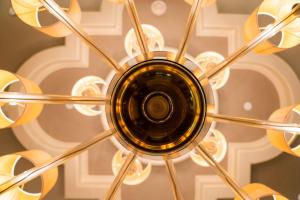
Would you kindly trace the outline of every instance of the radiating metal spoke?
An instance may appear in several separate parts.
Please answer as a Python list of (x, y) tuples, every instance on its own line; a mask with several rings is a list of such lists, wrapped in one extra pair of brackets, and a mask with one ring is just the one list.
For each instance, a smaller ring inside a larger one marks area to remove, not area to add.
[(104, 140), (108, 138), (113, 135), (116, 131), (109, 130), (102, 133), (98, 134), (93, 138), (90, 140), (86, 142), (84, 142), (77, 146), (54, 158), (50, 160), (46, 163), (40, 166), (35, 167), (16, 176), (7, 181), (0, 185), (0, 195), (18, 186), (24, 185), (26, 183), (36, 178), (41, 175), (45, 172), (64, 163), (72, 158), (85, 151), (99, 142)]
[(183, 196), (181, 192), (179, 184), (176, 177), (176, 172), (174, 164), (172, 160), (165, 160), (165, 164), (169, 177), (169, 178), (171, 182), (173, 192), (174, 200), (183, 200)]
[[(18, 16), (30, 14), (36, 12), (36, 10), (33, 10), (26, 12), (19, 13), (18, 11), (18, 15), (17, 15), (12, 7), (10, 7), (9, 15), (10, 14), (12, 16)], [(38, 8), (38, 12), (43, 12), (48, 10), (44, 8)], [(70, 9), (68, 8), (61, 8), (65, 11), (67, 11)]]
[(268, 129), (272, 130), (288, 132), (300, 135), (300, 124), (288, 123), (273, 122), (271, 121), (254, 119), (237, 117), (234, 117), (223, 115), (211, 113), (207, 113), (207, 116), (218, 122), (231, 123), (238, 124), (246, 126), (264, 129)]
[(208, 152), (202, 144), (198, 144), (196, 147), (196, 150), (202, 157), (219, 176), (219, 177), (223, 179), (226, 184), (234, 191), (237, 196), (244, 200), (252, 200), (252, 198), (234, 181), (223, 167), (217, 163), (214, 159)]
[(32, 94), (21, 93), (9, 92), (0, 92), (0, 102), (9, 103), (31, 103), (52, 104), (77, 104), (92, 105), (105, 104), (108, 100), (104, 97), (93, 97), (77, 96), (57, 95)]
[(141, 51), (143, 55), (145, 60), (149, 59), (150, 57), (150, 53), (146, 37), (143, 31), (142, 26), (140, 22), (134, 0), (125, 0), (125, 4), (134, 29), (137, 40)]
[(114, 180), (107, 193), (105, 197), (105, 200), (114, 200), (117, 192), (122, 183), (135, 160), (136, 158), (136, 154), (134, 153), (129, 153), (126, 158), (123, 164)]
[(108, 64), (112, 67), (118, 72), (122, 69), (121, 68), (117, 62), (110, 56), (102, 50), (97, 46), (95, 41), (82, 29), (80, 25), (76, 24), (63, 10), (54, 0), (40, 0), (40, 1), (43, 5), (49, 12), (66, 26), (72, 31), (89, 46), (98, 54), (107, 61)]
[(300, 17), (300, 4), (297, 4), (290, 14), (266, 29), (266, 30), (262, 32), (255, 38), (251, 41), (246, 44), (240, 49), (234, 53), (222, 62), (212, 69), (203, 74), (198, 78), (200, 81), (206, 78), (210, 79), (214, 77), (220, 72), (222, 71), (238, 59), (247, 54), (251, 51), (261, 43), (269, 39), (279, 32), (283, 28), (288, 25), (296, 19)]
[(197, 18), (198, 18), (203, 0), (194, 0), (194, 2), (191, 9), (185, 30), (184, 36), (179, 46), (177, 54), (175, 60), (175, 62), (179, 62), (186, 52), (188, 46), (187, 46), (190, 39), (196, 23)]

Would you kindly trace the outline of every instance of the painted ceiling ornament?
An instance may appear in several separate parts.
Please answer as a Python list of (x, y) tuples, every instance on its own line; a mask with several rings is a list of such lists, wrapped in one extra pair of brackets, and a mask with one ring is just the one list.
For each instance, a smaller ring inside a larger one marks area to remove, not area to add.
[[(269, 28), (272, 24), (260, 26), (261, 17), (268, 17), (272, 19), (272, 23), (277, 22), (284, 18), (287, 14), (291, 12), (295, 6), (300, 3), (300, 0), (264, 0), (261, 4), (251, 15), (245, 24), (244, 31), (244, 37), (246, 41), (249, 41), (256, 37), (257, 34), (264, 30)], [(300, 44), (300, 17), (281, 29), (280, 42), (273, 42), (269, 40), (265, 41), (255, 48), (255, 52), (263, 54), (269, 54), (282, 51)]]
[(153, 14), (157, 16), (161, 16), (165, 14), (167, 11), (167, 6), (166, 2), (165, 2), (161, 0), (155, 0), (157, 1), (153, 1), (151, 5), (151, 10)]
[[(0, 157), (0, 184), (2, 184), (9, 180), (15, 176), (15, 168), (20, 159), (25, 159), (31, 162), (35, 166), (39, 166), (43, 164), (47, 161), (51, 159), (50, 155), (44, 152), (35, 150), (26, 151), (13, 154), (7, 155)], [(0, 200), (39, 200), (45, 197), (49, 191), (53, 188), (57, 180), (58, 172), (57, 167), (45, 172), (41, 177), (41, 193), (32, 193), (25, 191), (23, 186), (21, 187), (16, 187), (4, 194), (0, 195)]]
[[(20, 125), (27, 123), (39, 116), (43, 108), (43, 104), (27, 104), (17, 103), (13, 101), (6, 101), (2, 100), (0, 104), (0, 128), (14, 127)], [(22, 87), (18, 89), (26, 93), (35, 94), (41, 94), (42, 92), (38, 85), (37, 85), (31, 81), (24, 78), (18, 75), (16, 75), (7, 71), (0, 70), (0, 92), (8, 91), (12, 87), (17, 84)], [(10, 117), (9, 111), (15, 112), (14, 117)]]
[[(82, 78), (76, 82), (72, 89), (72, 96), (76, 96), (95, 97), (102, 97), (103, 95), (102, 91), (101, 90), (101, 86), (106, 86), (107, 83), (101, 78), (96, 76), (87, 76)], [(94, 105), (81, 105), (75, 104), (74, 106), (77, 111), (86, 116), (96, 116), (101, 114), (102, 112), (100, 108), (100, 106)]]
[[(155, 27), (151, 25), (146, 24), (142, 24), (142, 28), (145, 35), (145, 36), (149, 49), (154, 50), (162, 50), (165, 46), (165, 42), (162, 33)], [(132, 56), (140, 52), (139, 44), (138, 43), (134, 29), (130, 29), (125, 38), (124, 44), (125, 48), (126, 51), (129, 56)]]
[[(220, 54), (216, 52), (208, 51), (209, 52), (204, 52), (198, 55), (195, 59), (195, 60), (200, 66), (204, 71), (208, 71), (215, 67), (218, 64), (224, 61), (225, 58)], [(229, 79), (230, 75), (230, 71), (229, 67), (211, 79), (210, 82), (211, 83), (213, 88), (217, 90), (221, 88), (226, 84)]]
[[(151, 172), (152, 166), (150, 162), (149, 161), (147, 165), (144, 169), (142, 162), (137, 159), (136, 159), (131, 167), (128, 172), (126, 177), (123, 182), (124, 184), (129, 185), (137, 185), (142, 183), (143, 182), (150, 176)], [(124, 162), (126, 158), (126, 156), (123, 150), (119, 150), (114, 156), (112, 162), (112, 168), (114, 175), (117, 175)]]
[[(227, 143), (226, 139), (223, 134), (219, 131), (215, 129), (212, 129), (204, 139), (201, 143), (218, 163), (219, 163), (225, 158), (227, 151)], [(191, 159), (198, 165), (204, 167), (209, 167), (208, 163), (205, 160), (205, 159), (194, 150), (194, 151), (191, 152)]]
[[(72, 33), (65, 25), (60, 22), (57, 22), (51, 25), (45, 26), (41, 25), (40, 19), (39, 16), (40, 12), (45, 11), (45, 8), (43, 8), (43, 5), (40, 0), (11, 0), (12, 8), (13, 8), (16, 15), (25, 23), (35, 28), (41, 32), (42, 32), (53, 37), (64, 37)], [(70, 0), (70, 2), (68, 10), (68, 14), (71, 19), (74, 20), (75, 23), (80, 24), (81, 16), (81, 11), (80, 6), (77, 0)]]

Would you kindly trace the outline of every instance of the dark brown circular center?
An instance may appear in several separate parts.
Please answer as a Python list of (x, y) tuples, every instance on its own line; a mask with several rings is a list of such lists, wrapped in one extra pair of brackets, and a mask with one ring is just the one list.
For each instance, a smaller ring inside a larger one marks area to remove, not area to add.
[(173, 112), (173, 105), (171, 97), (169, 97), (167, 93), (161, 92), (153, 92), (146, 96), (142, 106), (143, 112), (146, 118), (150, 121), (156, 123), (162, 123), (168, 120), (171, 116)]
[(182, 150), (189, 146), (199, 135), (205, 120), (206, 106), (206, 101), (204, 92), (199, 82), (193, 74), (183, 66), (177, 63), (168, 60), (156, 59), (146, 61), (138, 64), (132, 67), (118, 79), (112, 94), (111, 111), (111, 119), (116, 129), (121, 142), (131, 148), (152, 155), (159, 155), (172, 154)]

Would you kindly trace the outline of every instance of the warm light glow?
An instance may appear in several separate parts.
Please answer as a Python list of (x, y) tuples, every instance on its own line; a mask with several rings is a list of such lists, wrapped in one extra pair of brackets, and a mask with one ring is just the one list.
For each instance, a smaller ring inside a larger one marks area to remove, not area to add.
[[(196, 61), (204, 71), (206, 71), (210, 70), (220, 63), (224, 60), (224, 58), (221, 54), (214, 52), (208, 51), (210, 52), (205, 52), (198, 55), (195, 60), (197, 60)], [(212, 85), (213, 88), (217, 90), (218, 89), (222, 88), (227, 82), (230, 76), (230, 69), (228, 68), (221, 72), (213, 78), (210, 81)]]
[[(37, 165), (41, 164), (52, 157), (48, 154), (40, 151), (26, 151), (13, 154), (0, 157), (0, 184), (4, 183), (10, 179), (15, 176), (15, 168), (17, 164), (21, 158), (27, 159), (27, 160), (32, 162), (32, 164)], [(38, 200), (44, 197), (53, 187), (57, 179), (58, 171), (57, 173), (57, 168), (55, 168), (41, 176), (43, 184), (41, 188), (41, 193), (30, 193), (23, 190), (23, 187), (16, 187), (2, 195), (0, 195), (0, 200)]]
[[(143, 23), (142, 28), (146, 37), (147, 43), (150, 50), (161, 50), (164, 48), (165, 44), (163, 36), (159, 30), (155, 27), (151, 25), (145, 24), (144, 25)], [(133, 28), (127, 33), (124, 43), (125, 49), (128, 55), (131, 56), (132, 56), (140, 52), (140, 50), (137, 39)]]
[[(292, 10), (295, 5), (300, 3), (300, 0), (264, 0), (260, 6), (255, 10), (249, 18), (244, 28), (245, 38), (246, 41), (249, 41), (255, 37), (260, 31), (266, 29), (259, 26), (259, 16), (267, 16), (274, 20), (274, 21), (278, 21), (289, 14)], [(300, 44), (300, 17), (293, 22), (285, 27), (281, 31), (281, 38), (279, 43), (275, 44), (270, 41), (267, 41), (258, 46), (255, 50), (258, 53), (268, 54), (278, 52), (295, 46)]]
[[(145, 168), (144, 168), (142, 163), (137, 158), (134, 163), (129, 170), (125, 179), (123, 183), (127, 185), (137, 185), (145, 181), (149, 176), (151, 172), (152, 165), (149, 162)], [(114, 175), (116, 175), (120, 169), (124, 162), (126, 157), (123, 151), (121, 150), (119, 150), (114, 156), (112, 162), (112, 168)]]
[[(73, 87), (72, 92), (72, 96), (80, 96), (95, 97), (99, 97), (103, 96), (102, 92), (100, 87), (106, 85), (106, 83), (102, 78), (95, 76), (87, 76), (77, 81)], [(101, 110), (99, 106), (95, 105), (74, 105), (75, 109), (82, 114), (88, 116), (95, 116), (101, 114)]]
[[(219, 163), (223, 160), (227, 152), (227, 142), (223, 134), (219, 131), (215, 129), (212, 129), (207, 136), (203, 139), (202, 144), (210, 154), (211, 155), (215, 158), (215, 160)], [(199, 155), (194, 149), (191, 154), (191, 159), (197, 164), (203, 167), (207, 167), (209, 166), (205, 160), (203, 159), (201, 155)]]
[[(300, 157), (300, 144), (293, 148), (289, 147), (292, 141), (295, 137), (292, 137), (289, 141), (286, 136), (287, 133), (283, 131), (282, 132), (273, 130), (267, 130), (267, 133), (268, 137), (273, 145), (280, 150), (295, 156)], [(299, 116), (300, 110), (300, 105), (296, 105), (298, 106), (293, 106), (279, 109), (272, 114), (269, 119), (269, 120), (274, 121), (286, 123), (291, 121), (287, 121), (293, 112)], [(288, 134), (294, 135), (294, 133), (290, 132)]]
[[(13, 189), (4, 194), (0, 196), (0, 200), (18, 200), (18, 188), (14, 189)], [(1, 184), (5, 182), (11, 178), (10, 176), (4, 176), (0, 175), (0, 184)]]
[[(253, 184), (249, 184), (244, 187), (244, 191), (247, 192), (252, 199), (259, 199), (263, 198), (272, 197), (273, 199), (274, 200), (288, 200), (287, 198), (283, 196), (279, 193), (268, 187), (262, 184), (254, 183)], [(236, 196), (234, 200), (240, 200), (242, 199)]]
[[(215, 0), (202, 0), (202, 6), (205, 7), (203, 6), (208, 6), (213, 4), (217, 1)], [(193, 4), (195, 0), (183, 0), (186, 2), (191, 5)]]
[[(31, 26), (44, 33), (54, 37), (63, 37), (68, 35), (72, 33), (65, 25), (60, 22), (47, 26), (42, 26), (40, 22), (39, 15), (39, 13), (45, 9), (42, 8), (43, 6), (39, 0), (11, 0), (11, 3), (14, 10), (17, 16), (25, 23)], [(69, 8), (68, 13), (71, 19), (75, 22), (79, 24), (81, 19), (81, 10), (79, 4), (77, 0), (70, 0), (70, 4)]]
[[(20, 104), (15, 102), (11, 102), (7, 104), (11, 106), (14, 105), (20, 107), (20, 111), (18, 112), (18, 116), (16, 119), (12, 119), (4, 112), (4, 108), (6, 104), (7, 103), (0, 103), (0, 128), (4, 128), (19, 125), (25, 124), (39, 116), (43, 108), (43, 104)], [(0, 70), (0, 92), (6, 91), (10, 87), (14, 84), (16, 83), (20, 83), (22, 88), (17, 88), (20, 90), (25, 90), (26, 93), (31, 93), (40, 94), (42, 93), (40, 88), (34, 83), (17, 75), (11, 73), (3, 70)]]
[(124, 3), (125, 0), (108, 0), (114, 3), (118, 3), (121, 4), (119, 3)]

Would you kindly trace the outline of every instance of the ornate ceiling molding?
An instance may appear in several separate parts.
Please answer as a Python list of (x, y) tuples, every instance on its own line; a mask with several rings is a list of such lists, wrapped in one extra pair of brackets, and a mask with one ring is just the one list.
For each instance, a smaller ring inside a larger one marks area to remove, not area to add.
[[(232, 68), (237, 69), (243, 69), (252, 70), (260, 73), (267, 77), (274, 85), (279, 95), (280, 103), (282, 107), (300, 102), (300, 95), (296, 92), (300, 87), (300, 83), (296, 74), (288, 64), (276, 55), (261, 56), (254, 54), (250, 54), (233, 65)], [(246, 144), (244, 143), (230, 143), (228, 150), (228, 171), (232, 176), (236, 178), (237, 182), (243, 185), (250, 183), (251, 171), (251, 165), (272, 159), (280, 154), (281, 152), (274, 148), (270, 143), (266, 136), (256, 141)], [(242, 35), (242, 29), (247, 18), (247, 15), (233, 14), (222, 14), (218, 13), (216, 4), (202, 11), (201, 22), (198, 23), (197, 30), (197, 36), (211, 36), (228, 37), (228, 51), (229, 53), (233, 52), (241, 46), (243, 42)], [(234, 195), (218, 176), (196, 176), (195, 193), (195, 199), (216, 200), (220, 198), (234, 198)]]
[[(89, 49), (78, 38), (73, 35), (66, 37), (64, 46), (59, 46), (44, 50), (34, 55), (19, 67), (18, 73), (39, 84), (51, 74), (62, 69), (75, 68), (89, 68)], [(88, 154), (85, 153), (65, 164), (65, 198), (87, 198), (96, 199), (103, 196), (105, 191), (109, 188), (110, 183), (112, 182), (113, 176), (92, 176), (88, 174)], [(118, 35), (122, 34), (122, 22), (123, 6), (117, 5), (103, 0), (100, 12), (83, 12), (82, 24), (89, 35)], [(57, 155), (78, 144), (76, 143), (62, 142), (50, 136), (40, 125), (37, 120), (35, 120), (25, 125), (13, 128), (13, 131), (18, 140), (28, 149), (41, 149), (53, 155)]]
[[(20, 67), (18, 74), (28, 78), (39, 84), (51, 74), (59, 70), (69, 68), (89, 68), (89, 51), (85, 45), (80, 42), (75, 36), (68, 36), (64, 46), (55, 47), (40, 52), (33, 56)], [(277, 56), (273, 55), (263, 57), (252, 54), (233, 66), (239, 68), (254, 70), (264, 75), (273, 83), (277, 90), (280, 97), (280, 102), (281, 106), (292, 104), (300, 100), (300, 94), (298, 93), (300, 86), (299, 80), (292, 70), (290, 66)], [(88, 153), (85, 153), (65, 164), (65, 198), (84, 198), (97, 199), (102, 197), (112, 181), (112, 176), (89, 175), (88, 170)], [(229, 143), (228, 166), (229, 173), (236, 177), (238, 182), (242, 184), (246, 184), (250, 182), (251, 165), (271, 159), (280, 154), (268, 141), (266, 137), (251, 143)], [(218, 14), (215, 4), (203, 12), (197, 27), (197, 36), (209, 36), (226, 37), (228, 40), (228, 53), (232, 52), (242, 44), (242, 36), (241, 32), (243, 24), (246, 19), (246, 15)], [(82, 23), (86, 31), (91, 35), (122, 35), (123, 7), (106, 1), (102, 1), (101, 12), (84, 12)], [(21, 127), (14, 128), (13, 131), (20, 142), (28, 149), (41, 149), (54, 155), (56, 155), (77, 144), (74, 143), (68, 143), (57, 140), (46, 133), (36, 120), (29, 124)], [(195, 176), (195, 199), (215, 200), (218, 198), (231, 197), (233, 196), (229, 190), (217, 176)], [(121, 199), (120, 193), (117, 199)], [(239, 172), (242, 168), (244, 173)]]

